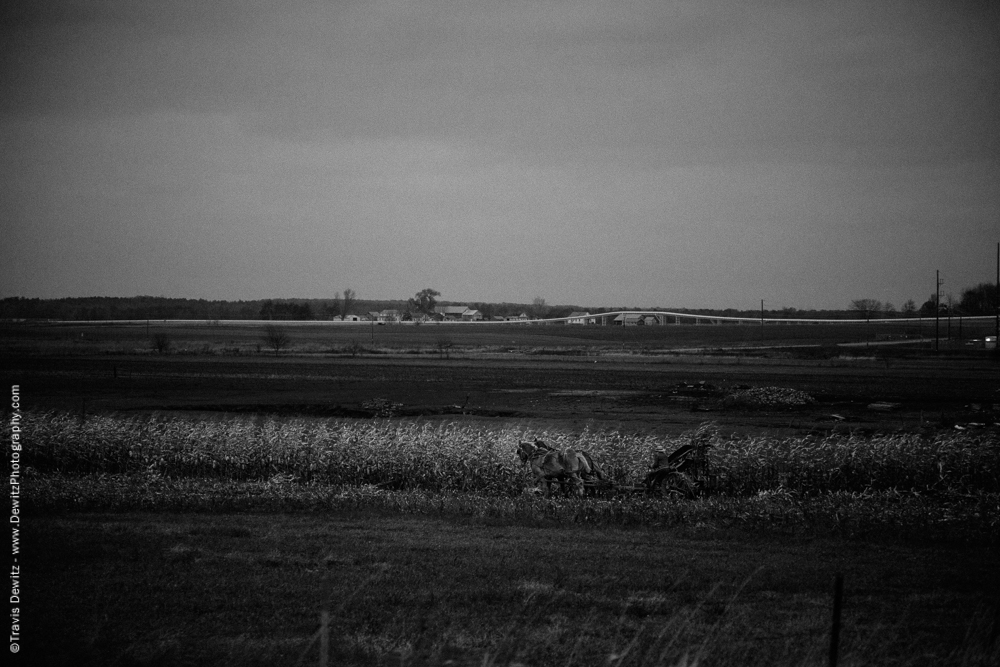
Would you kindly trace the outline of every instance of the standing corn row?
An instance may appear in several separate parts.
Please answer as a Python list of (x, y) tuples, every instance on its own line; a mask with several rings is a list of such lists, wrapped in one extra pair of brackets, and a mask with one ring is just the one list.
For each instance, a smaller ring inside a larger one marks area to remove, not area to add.
[(891, 489), (924, 492), (1000, 491), (1000, 450), (989, 436), (944, 433), (929, 438), (914, 435), (722, 438), (708, 426), (675, 440), (587, 430), (580, 434), (529, 430), (516, 426), (481, 427), (456, 423), (436, 424), (393, 420), (348, 421), (254, 418), (234, 418), (211, 421), (174, 418), (95, 416), (83, 422), (68, 413), (28, 414), (25, 437), (33, 445), (25, 452), (24, 463), (39, 472), (136, 474), (240, 480), (267, 480), (278, 476), (304, 483), (355, 485), (372, 484), (392, 488), (416, 488), (434, 491), (466, 491), (501, 495), (521, 492), (528, 479), (513, 455), (520, 440), (542, 439), (557, 447), (573, 447), (590, 452), (614, 484), (628, 485), (641, 478), (651, 450), (660, 444), (668, 450), (690, 442), (709, 443), (708, 462), (722, 492), (737, 496), (782, 489), (804, 493), (877, 491)]

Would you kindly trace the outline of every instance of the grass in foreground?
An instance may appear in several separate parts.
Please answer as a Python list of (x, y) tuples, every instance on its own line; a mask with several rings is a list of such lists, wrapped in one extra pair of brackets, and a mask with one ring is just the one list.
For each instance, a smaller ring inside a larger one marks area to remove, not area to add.
[(895, 545), (822, 540), (764, 539), (694, 528), (684, 536), (673, 530), (519, 526), (497, 521), (417, 518), (366, 510), (311, 514), (72, 514), (30, 517), (24, 557), (35, 583), (24, 595), (26, 625), (32, 628), (21, 657), (56, 665), (154, 665), (177, 664), (262, 665), (317, 664), (319, 646), (313, 642), (322, 609), (330, 612), (331, 665), (547, 664), (580, 665), (826, 665), (833, 573), (844, 572), (846, 582), (841, 653), (843, 665), (993, 665), (1000, 656), (996, 622), (998, 579), (995, 548)]

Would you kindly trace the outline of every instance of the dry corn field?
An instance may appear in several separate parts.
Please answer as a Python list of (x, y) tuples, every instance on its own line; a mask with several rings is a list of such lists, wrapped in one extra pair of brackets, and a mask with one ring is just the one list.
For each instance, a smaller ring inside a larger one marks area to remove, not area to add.
[(739, 496), (784, 491), (808, 494), (831, 492), (859, 493), (889, 491), (928, 494), (994, 493), (1000, 491), (1000, 446), (992, 435), (946, 432), (930, 436), (913, 435), (837, 436), (788, 438), (766, 437), (723, 438), (710, 424), (674, 440), (624, 435), (616, 431), (569, 434), (514, 427), (481, 428), (458, 424), (436, 424), (390, 420), (349, 421), (243, 418), (213, 421), (149, 417), (92, 416), (83, 421), (68, 413), (31, 414), (27, 419), (25, 465), (41, 473), (88, 474), (153, 474), (173, 479), (198, 478), (243, 481), (283, 480), (308, 484), (365, 485), (433, 491), (465, 491), (489, 495), (521, 494), (528, 480), (515, 455), (518, 441), (540, 438), (556, 446), (589, 450), (615, 484), (633, 485), (642, 477), (653, 447), (673, 448), (697, 439), (710, 441), (709, 462), (722, 494)]

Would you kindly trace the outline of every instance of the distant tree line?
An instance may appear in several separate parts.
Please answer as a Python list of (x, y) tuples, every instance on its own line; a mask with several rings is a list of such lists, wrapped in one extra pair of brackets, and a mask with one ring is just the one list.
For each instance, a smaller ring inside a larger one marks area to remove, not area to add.
[[(408, 300), (360, 300), (351, 288), (328, 299), (275, 299), (230, 301), (143, 296), (127, 297), (90, 297), (49, 299), (14, 297), (0, 299), (0, 319), (36, 319), (90, 321), (125, 319), (130, 320), (186, 319), (191, 320), (335, 320), (350, 315), (366, 316), (370, 311), (395, 310), (412, 315), (432, 312), (435, 305), (463, 305), (481, 312), (484, 319), (527, 313), (530, 317), (545, 318), (567, 317), (574, 311), (585, 311), (595, 315), (622, 310), (670, 311), (696, 315), (755, 318), (761, 315), (760, 309), (704, 309), (621, 306), (589, 309), (570, 305), (548, 305), (542, 297), (536, 297), (531, 304), (506, 302), (498, 303), (437, 301), (440, 292), (427, 288)], [(768, 309), (763, 312), (766, 318), (812, 319), (843, 319), (930, 316), (935, 313), (935, 294), (918, 308), (913, 300), (906, 301), (898, 311), (893, 304), (875, 299), (859, 299), (851, 302), (846, 310), (807, 310), (791, 308)], [(950, 295), (941, 295), (940, 311), (958, 315), (994, 315), (997, 307), (996, 286), (990, 283), (982, 283), (962, 291), (961, 299), (956, 300)]]
[[(216, 320), (339, 320), (346, 315), (358, 315), (364, 317), (370, 312), (397, 310), (414, 314), (428, 310), (432, 312), (437, 302), (429, 292), (421, 308), (409, 300), (360, 300), (353, 290), (345, 290), (329, 299), (273, 299), (238, 301), (229, 301), (140, 296), (134, 297), (92, 297), (49, 299), (14, 297), (0, 299), (0, 319), (37, 319), (83, 321), (122, 320), (155, 320), (174, 319), (211, 321)], [(485, 316), (516, 314), (530, 311), (530, 307), (523, 304), (462, 303), (472, 308), (481, 310)], [(564, 307), (556, 310), (567, 314), (575, 308)], [(440, 305), (453, 305), (446, 301)]]
[(998, 306), (996, 285), (988, 283), (981, 283), (974, 287), (963, 290), (961, 299), (958, 306), (962, 314), (973, 315), (992, 315), (996, 314)]
[[(38, 319), (79, 321), (184, 319), (189, 320), (265, 320), (276, 321), (299, 320), (338, 320), (347, 315), (367, 316), (369, 312), (392, 310), (413, 314), (433, 312), (434, 305), (460, 305), (454, 302), (436, 300), (437, 292), (428, 288), (409, 300), (360, 300), (353, 290), (347, 289), (329, 299), (275, 299), (232, 301), (141, 296), (131, 297), (93, 297), (49, 299), (14, 297), (0, 299), (0, 319)], [(532, 306), (524, 304), (461, 302), (470, 308), (480, 310), (487, 319), (496, 315), (515, 315), (525, 312), (534, 315)], [(570, 306), (547, 308), (536, 316), (560, 317), (580, 308)]]
[(854, 300), (850, 303), (849, 310), (856, 318), (867, 319), (901, 317), (932, 316), (937, 312), (941, 314), (945, 313), (957, 316), (984, 316), (995, 315), (997, 311), (997, 289), (995, 284), (981, 283), (974, 287), (963, 289), (961, 299), (955, 299), (952, 294), (932, 295), (918, 308), (913, 300), (906, 301), (899, 312), (891, 302), (882, 302), (876, 299), (868, 298)]
[(254, 320), (329, 319), (331, 311), (339, 314), (339, 303), (331, 300), (307, 300), (303, 299), (232, 301), (139, 296), (135, 297), (95, 297), (48, 299), (13, 297), (0, 299), (0, 319), (40, 319), (86, 321), (115, 320), (121, 319), (138, 320), (186, 319), (191, 320)]

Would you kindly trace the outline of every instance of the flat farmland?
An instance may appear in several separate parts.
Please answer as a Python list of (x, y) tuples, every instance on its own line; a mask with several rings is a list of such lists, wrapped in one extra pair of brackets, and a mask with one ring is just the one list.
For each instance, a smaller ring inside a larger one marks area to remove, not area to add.
[[(153, 337), (164, 335), (175, 352), (249, 353), (268, 349), (261, 339), (264, 328), (270, 323), (289, 333), (289, 351), (336, 354), (354, 342), (373, 353), (436, 353), (444, 340), (456, 350), (534, 353), (559, 351), (581, 353), (607, 351), (653, 353), (692, 348), (746, 347), (749, 354), (754, 347), (821, 346), (909, 341), (917, 348), (931, 349), (936, 327), (933, 319), (911, 319), (864, 323), (733, 325), (690, 324), (637, 327), (466, 323), (376, 325), (369, 323), (311, 322), (307, 323), (155, 321), (111, 324), (100, 322), (34, 323), (8, 323), (0, 327), (0, 339), (8, 349), (60, 351), (68, 353), (103, 351), (127, 352), (153, 349)], [(965, 349), (969, 342), (993, 333), (993, 321), (952, 319), (939, 322), (939, 334), (945, 349)]]
[[(399, 417), (547, 421), (575, 431), (588, 425), (670, 433), (713, 420), (737, 432), (765, 428), (799, 431), (834, 429), (918, 428), (928, 425), (990, 422), (1000, 383), (1000, 367), (992, 356), (961, 341), (945, 341), (941, 354), (934, 354), (922, 337), (908, 344), (904, 325), (877, 336), (863, 325), (767, 326), (764, 346), (755, 327), (699, 325), (648, 327), (608, 327), (453, 325), (448, 326), (284, 325), (291, 342), (276, 354), (261, 343), (261, 326), (163, 323), (146, 325), (80, 325), (4, 328), (0, 370), (5, 382), (20, 383), (27, 403), (40, 408), (82, 411), (135, 411), (190, 410), (302, 414), (323, 417), (370, 417), (372, 400), (389, 401)], [(740, 387), (783, 387), (808, 393), (816, 402), (804, 406), (746, 410), (725, 399)], [(150, 343), (158, 334), (166, 337), (170, 345), (158, 354)]]
[[(924, 330), (880, 335), (863, 326), (774, 326), (682, 326), (624, 330), (610, 327), (400, 327), (285, 325), (291, 343), (276, 353), (261, 341), (262, 325), (7, 326), (0, 330), (0, 378), (18, 386), (25, 417), (21, 568), (34, 579), (23, 591), (23, 658), (51, 665), (318, 664), (321, 612), (328, 612), (329, 655), (339, 665), (826, 665), (834, 573), (845, 574), (842, 665), (993, 665), (998, 660), (997, 465), (1000, 366), (991, 354), (955, 339), (934, 354)], [(542, 498), (523, 491), (532, 483), (513, 455), (518, 439), (539, 435), (560, 443), (586, 442), (625, 483), (640, 478), (651, 446), (678, 447), (709, 423), (714, 457), (731, 490), (689, 499), (629, 495)], [(753, 396), (809, 397), (800, 401), (754, 402)], [(157, 351), (157, 334), (170, 343)]]

